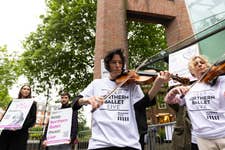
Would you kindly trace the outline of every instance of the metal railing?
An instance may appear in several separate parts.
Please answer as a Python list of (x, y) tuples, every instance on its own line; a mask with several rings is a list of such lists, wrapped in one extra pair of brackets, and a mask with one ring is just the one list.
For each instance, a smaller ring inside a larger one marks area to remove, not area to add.
[[(170, 150), (173, 130), (173, 125), (174, 127), (175, 122), (172, 122), (168, 123), (151, 125), (148, 127), (148, 131), (146, 135), (145, 142), (146, 140), (145, 150)], [(74, 150), (87, 150), (88, 146), (88, 142), (90, 138), (91, 134), (91, 131), (89, 130), (85, 130), (87, 131), (79, 131), (77, 141), (74, 146)], [(40, 139), (33, 140), (31, 139), (29, 140), (28, 141), (28, 145), (27, 150), (43, 150), (43, 149), (40, 144)]]
[(148, 128), (148, 132), (146, 136), (146, 150), (170, 150), (171, 148), (172, 135), (175, 123), (176, 122), (172, 122), (168, 123), (160, 124), (150, 125)]

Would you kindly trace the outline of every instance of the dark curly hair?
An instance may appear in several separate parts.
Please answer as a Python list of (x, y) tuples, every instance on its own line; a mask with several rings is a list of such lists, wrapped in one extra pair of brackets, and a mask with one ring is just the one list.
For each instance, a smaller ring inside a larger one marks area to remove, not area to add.
[(121, 57), (122, 63), (122, 73), (124, 71), (125, 61), (125, 57), (123, 53), (123, 49), (119, 48), (115, 49), (114, 49), (107, 54), (104, 59), (104, 61), (105, 69), (110, 72), (110, 68), (109, 63), (113, 58), (114, 55), (119, 55)]

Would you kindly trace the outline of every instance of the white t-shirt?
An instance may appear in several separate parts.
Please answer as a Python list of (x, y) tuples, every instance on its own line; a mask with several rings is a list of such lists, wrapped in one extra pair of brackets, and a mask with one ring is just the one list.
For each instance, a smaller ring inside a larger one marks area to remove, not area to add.
[(207, 84), (201, 83), (196, 83), (185, 96), (185, 102), (187, 106), (188, 111), (192, 124), (192, 131), (195, 136), (200, 137), (208, 139), (216, 139), (220, 138), (225, 137), (225, 76), (220, 76), (217, 80), (216, 84), (212, 86)]
[[(137, 125), (133, 105), (142, 98), (145, 97), (139, 85), (133, 84), (129, 84), (129, 86), (125, 85), (119, 88), (110, 96), (106, 99), (104, 104), (92, 114), (92, 135), (90, 140), (88, 149), (102, 148), (114, 146), (119, 147), (132, 147), (137, 149), (141, 149), (139, 141), (139, 137)], [(108, 94), (117, 86), (116, 83), (107, 78), (105, 79), (96, 79), (89, 84), (80, 94), (85, 97), (97, 96), (101, 96), (103, 97)]]

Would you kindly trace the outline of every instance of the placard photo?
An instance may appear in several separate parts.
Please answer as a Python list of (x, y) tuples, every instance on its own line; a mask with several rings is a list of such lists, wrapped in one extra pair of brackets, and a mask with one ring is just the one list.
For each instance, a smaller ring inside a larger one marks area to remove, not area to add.
[(21, 129), (25, 120), (32, 105), (34, 101), (34, 99), (14, 99), (11, 103), (4, 115), (0, 123), (0, 128), (3, 129), (13, 130), (17, 129)]

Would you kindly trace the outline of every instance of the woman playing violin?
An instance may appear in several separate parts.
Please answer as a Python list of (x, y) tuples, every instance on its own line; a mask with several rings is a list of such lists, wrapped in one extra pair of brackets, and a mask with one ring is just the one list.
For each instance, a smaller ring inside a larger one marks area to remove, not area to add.
[[(116, 90), (116, 91), (106, 98), (104, 97), (110, 93), (114, 89), (119, 85), (114, 81), (124, 70), (125, 62), (125, 58), (123, 54), (122, 49), (115, 49), (107, 54), (104, 59), (105, 67), (109, 72), (110, 74), (109, 78), (101, 79), (96, 79), (89, 84), (80, 94), (74, 101), (73, 109), (79, 109), (83, 105), (87, 104), (91, 105), (93, 109), (97, 109), (92, 113), (92, 137), (90, 138), (89, 145), (88, 149), (95, 150), (93, 149), (104, 150), (140, 150), (141, 146), (139, 142), (139, 136), (134, 107), (139, 101), (145, 97), (139, 85), (135, 82), (130, 82), (123, 85)], [(153, 86), (149, 92), (147, 96), (149, 101), (153, 98), (160, 89), (162, 84), (168, 82), (169, 78), (169, 72), (161, 72), (154, 81)], [(133, 78), (133, 75), (130, 75), (130, 78)]]
[(213, 85), (206, 82), (203, 82), (205, 77), (210, 76), (210, 71), (212, 67), (209, 64), (207, 60), (202, 56), (195, 56), (190, 60), (189, 65), (189, 70), (192, 75), (198, 79), (198, 80), (193, 86), (189, 87), (180, 86), (173, 89), (166, 94), (165, 101), (170, 104), (177, 103), (181, 105), (186, 104), (188, 111), (189, 116), (191, 120), (192, 126), (192, 134), (197, 136), (197, 143), (200, 150), (220, 150), (225, 149), (225, 114), (225, 75), (218, 76)]

